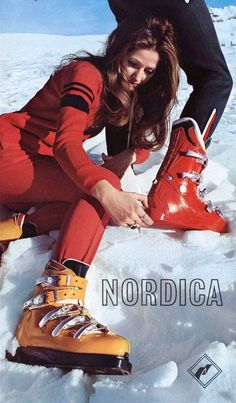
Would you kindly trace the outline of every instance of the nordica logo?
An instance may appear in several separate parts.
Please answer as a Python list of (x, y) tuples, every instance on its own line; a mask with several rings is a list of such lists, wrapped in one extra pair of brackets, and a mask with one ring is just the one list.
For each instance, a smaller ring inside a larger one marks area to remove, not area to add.
[(195, 362), (192, 367), (188, 369), (189, 374), (203, 387), (206, 388), (222, 371), (212, 359), (206, 354), (204, 354), (199, 360)]
[(153, 279), (140, 279), (138, 282), (136, 279), (128, 278), (122, 281), (115, 279), (110, 280), (106, 279), (102, 279), (102, 305), (106, 307), (109, 303), (116, 307), (121, 302), (127, 306), (134, 306), (138, 304), (142, 306), (171, 306), (177, 304), (180, 306), (192, 305), (193, 306), (199, 307), (203, 305), (208, 306), (223, 306), (223, 302), (219, 283), (218, 279), (212, 279), (208, 285), (201, 279), (194, 279), (189, 282), (185, 279), (179, 279), (178, 281), (174, 281), (171, 279), (162, 279), (158, 282)]

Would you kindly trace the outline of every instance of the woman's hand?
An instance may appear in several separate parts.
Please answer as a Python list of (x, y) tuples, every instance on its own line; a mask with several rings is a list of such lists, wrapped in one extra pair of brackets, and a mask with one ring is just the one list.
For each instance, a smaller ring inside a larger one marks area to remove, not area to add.
[(104, 180), (105, 181), (99, 181), (94, 187), (93, 192), (93, 196), (97, 198), (115, 223), (122, 226), (132, 226), (145, 227), (153, 224), (153, 221), (145, 211), (148, 206), (147, 200), (147, 196), (132, 192), (126, 192), (120, 191), (114, 188), (111, 184)]
[(103, 167), (108, 169), (115, 173), (119, 178), (122, 178), (124, 174), (128, 167), (136, 161), (136, 156), (134, 151), (129, 149), (125, 150), (118, 154), (114, 156), (107, 156), (103, 152), (102, 157), (104, 161)]

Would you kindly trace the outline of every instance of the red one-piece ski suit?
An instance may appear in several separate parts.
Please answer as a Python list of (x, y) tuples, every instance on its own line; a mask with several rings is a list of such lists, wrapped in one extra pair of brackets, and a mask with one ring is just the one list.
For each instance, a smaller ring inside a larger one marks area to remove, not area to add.
[[(0, 202), (18, 211), (26, 210), (33, 206), (38, 209), (26, 219), (37, 225), (39, 234), (58, 228), (62, 225), (54, 256), (59, 262), (70, 258), (79, 260), (90, 264), (96, 252), (106, 226), (109, 221), (109, 217), (99, 202), (91, 196), (91, 190), (97, 182), (104, 179), (111, 183), (114, 187), (119, 188), (120, 184), (118, 177), (112, 172), (105, 168), (96, 165), (89, 159), (82, 145), (83, 141), (98, 133), (99, 129), (93, 126), (95, 115), (100, 105), (103, 86), (103, 77), (97, 68), (87, 61), (74, 61), (52, 75), (42, 89), (18, 112), (4, 114), (0, 118)], [(144, 161), (149, 155), (148, 150), (136, 149), (137, 163)]]

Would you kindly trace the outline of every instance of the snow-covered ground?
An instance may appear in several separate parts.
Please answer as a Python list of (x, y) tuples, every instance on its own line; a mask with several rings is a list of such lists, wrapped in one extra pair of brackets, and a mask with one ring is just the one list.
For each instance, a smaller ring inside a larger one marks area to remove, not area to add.
[[(236, 318), (235, 309), (236, 287), (236, 213), (235, 188), (236, 184), (235, 167), (236, 92), (234, 88), (224, 115), (215, 133), (208, 153), (209, 161), (203, 180), (209, 191), (207, 197), (220, 207), (231, 222), (231, 234), (221, 235), (208, 231), (204, 232), (190, 231), (186, 232), (143, 229), (139, 232), (117, 227), (108, 227), (96, 257), (88, 275), (89, 284), (86, 305), (95, 317), (129, 339), (132, 347), (131, 360), (133, 364), (133, 375), (126, 377), (86, 376), (80, 371), (74, 370), (65, 374), (60, 370), (26, 366), (7, 362), (4, 358), (6, 349), (14, 349), (14, 333), (21, 315), (23, 302), (30, 296), (36, 279), (50, 256), (57, 232), (31, 239), (19, 240), (11, 243), (5, 254), (0, 273), (0, 379), (0, 401), (32, 403), (50, 402), (81, 403), (123, 402), (188, 403), (215, 403), (236, 402)], [(94, 51), (101, 47), (104, 36), (69, 37), (29, 34), (1, 34), (0, 113), (19, 109), (38, 90), (64, 55), (82, 48)], [(119, 286), (127, 278), (135, 279), (140, 287), (142, 279), (154, 279), (159, 289), (161, 279), (173, 279), (177, 285), (180, 279), (185, 279), (188, 287), (193, 279), (202, 279), (205, 283), (207, 297), (211, 279), (218, 279), (224, 306), (191, 306), (188, 296), (186, 306), (160, 306), (158, 291), (157, 306), (142, 306), (140, 301), (134, 306), (126, 306), (120, 297), (118, 306), (102, 306), (102, 279), (118, 279)], [(218, 14), (225, 16), (216, 26), (228, 65), (234, 78), (236, 69), (235, 55), (236, 51), (233, 24), (235, 29), (235, 6), (229, 10), (217, 10)], [(207, 388), (203, 388), (187, 371), (205, 352), (223, 371)], [(137, 175), (134, 181), (135, 188), (146, 194), (165, 153), (166, 148), (157, 154), (153, 154), (149, 161), (137, 168)], [(90, 154), (98, 154), (104, 150), (104, 133), (85, 144)], [(179, 95), (179, 106), (173, 113), (173, 119), (178, 115), (190, 91), (183, 75)], [(8, 213), (2, 206), (0, 216), (4, 217)]]

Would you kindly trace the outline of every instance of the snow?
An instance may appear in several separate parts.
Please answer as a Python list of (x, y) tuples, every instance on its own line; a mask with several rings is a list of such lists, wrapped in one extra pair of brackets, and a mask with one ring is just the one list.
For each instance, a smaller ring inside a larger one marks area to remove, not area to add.
[(222, 46), (227, 46), (229, 45), (236, 46), (235, 29), (236, 10), (236, 6), (230, 5), (232, 6), (225, 7), (221, 9), (217, 8), (210, 8), (210, 12), (213, 20), (215, 23), (215, 27)]
[[(48, 235), (12, 242), (3, 257), (3, 262), (0, 272), (0, 359), (0, 401), (32, 403), (49, 402), (82, 403), (86, 402), (97, 403), (103, 402), (172, 403), (220, 403), (236, 401), (236, 318), (235, 314), (236, 280), (236, 241), (235, 160), (236, 96), (234, 88), (221, 121), (214, 135), (211, 146), (208, 151), (209, 164), (203, 175), (203, 184), (208, 190), (207, 197), (220, 207), (231, 222), (231, 233), (223, 235), (211, 232), (141, 229), (141, 231), (109, 226), (88, 275), (89, 282), (86, 300), (86, 305), (96, 318), (130, 340), (132, 349), (131, 358), (133, 365), (132, 375), (127, 377), (87, 376), (77, 369), (66, 373), (60, 370), (26, 366), (8, 362), (4, 359), (6, 349), (14, 351), (16, 347), (14, 333), (21, 316), (23, 302), (30, 297), (35, 282), (49, 258), (58, 233), (54, 231)], [(94, 51), (102, 47), (105, 36), (66, 37), (31, 34), (1, 34), (0, 95), (0, 113), (19, 109), (40, 88), (63, 56), (82, 48)], [(224, 306), (211, 305), (194, 306), (190, 304), (188, 293), (186, 306), (160, 306), (161, 280), (175, 280), (177, 287), (177, 301), (180, 297), (178, 286), (180, 279), (186, 279), (187, 291), (194, 279), (201, 279), (205, 284), (205, 297), (207, 297), (212, 278), (218, 280)], [(233, 26), (236, 7), (213, 10), (223, 21), (215, 23), (225, 57), (234, 78), (236, 68)], [(166, 147), (157, 154), (153, 154), (149, 160), (136, 168), (136, 178), (130, 171), (127, 180), (128, 189), (147, 192), (166, 151)], [(222, 373), (205, 389), (186, 371), (203, 355), (207, 354), (221, 369)], [(102, 279), (118, 280), (119, 300), (118, 306), (102, 306)], [(142, 306), (140, 295), (142, 279), (151, 279), (157, 286), (157, 305)], [(129, 277), (137, 282), (137, 305), (127, 307), (122, 301), (122, 283)], [(86, 143), (86, 149), (96, 160), (105, 149), (103, 133)], [(177, 117), (190, 91), (183, 74), (181, 81), (180, 100), (178, 108), (173, 112), (172, 119)], [(0, 210), (0, 217), (7, 217), (8, 211), (2, 206)]]

